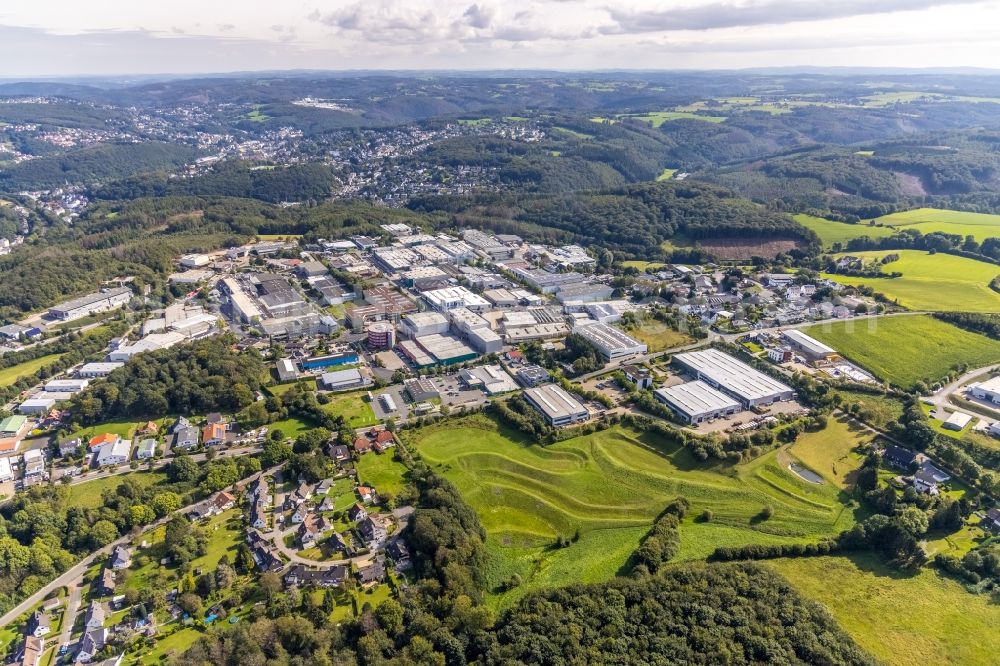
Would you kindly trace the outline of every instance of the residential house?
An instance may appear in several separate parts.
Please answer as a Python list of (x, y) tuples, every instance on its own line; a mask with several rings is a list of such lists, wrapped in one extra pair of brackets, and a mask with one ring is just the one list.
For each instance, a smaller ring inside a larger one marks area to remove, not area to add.
[(131, 440), (117, 438), (113, 444), (104, 444), (97, 450), (96, 463), (97, 467), (116, 466), (128, 462), (131, 456)]
[(85, 616), (85, 625), (87, 629), (94, 629), (103, 627), (106, 619), (106, 613), (103, 605), (98, 602), (92, 602), (88, 607)]
[(147, 421), (145, 425), (138, 431), (139, 434), (150, 435), (154, 435), (158, 432), (159, 428), (155, 422), (151, 421)]
[(213, 425), (218, 424), (225, 425), (226, 421), (224, 417), (218, 412), (215, 412), (207, 414), (206, 419), (206, 423), (209, 425)]
[(175, 423), (173, 424), (172, 428), (172, 432), (175, 434), (184, 429), (185, 428), (191, 427), (191, 423), (187, 418), (183, 416), (179, 416)]
[(199, 432), (197, 428), (188, 425), (179, 429), (175, 429), (173, 447), (179, 449), (188, 449), (199, 446)]
[(378, 502), (377, 495), (374, 489), (369, 486), (362, 485), (357, 487), (356, 492), (364, 504), (373, 504)]
[(227, 430), (224, 424), (220, 423), (210, 423), (201, 430), (201, 439), (203, 444), (207, 446), (219, 445), (225, 443), (227, 436)]
[(226, 491), (221, 491), (214, 496), (213, 503), (217, 511), (220, 512), (230, 509), (236, 505), (236, 498), (230, 493)]
[(27, 626), (27, 633), (32, 636), (40, 638), (51, 633), (51, 617), (47, 612), (39, 611), (35, 611), (29, 619)]
[(115, 593), (117, 585), (115, 574), (113, 569), (108, 568), (103, 569), (98, 591), (100, 596), (111, 596)]
[(140, 442), (136, 450), (136, 460), (146, 460), (154, 457), (157, 443), (155, 439), (151, 438), (146, 438)]
[(359, 503), (355, 503), (348, 511), (349, 518), (353, 522), (364, 520), (368, 517), (368, 513), (363, 505)]
[(913, 480), (913, 486), (919, 492), (924, 492), (933, 495), (939, 494), (938, 485), (947, 482), (951, 478), (949, 474), (939, 469), (930, 462), (925, 460), (914, 475)]
[(410, 557), (410, 553), (406, 544), (402, 539), (397, 537), (390, 541), (386, 547), (386, 553), (393, 562), (396, 570), (401, 571), (409, 568), (413, 565)]
[(250, 545), (251, 554), (259, 570), (264, 571), (276, 572), (284, 568), (284, 564), (280, 558), (272, 551), (271, 544), (265, 539), (255, 530), (248, 530), (247, 536), (247, 540)]
[(1000, 533), (1000, 508), (990, 508), (987, 512), (980, 524), (983, 529), (991, 531), (995, 533)]
[(313, 546), (318, 539), (327, 531), (331, 530), (331, 526), (324, 516), (309, 515), (301, 524), (298, 531), (299, 540), (303, 548), (307, 548)]
[(292, 515), (290, 520), (292, 524), (299, 524), (304, 522), (308, 515), (308, 505), (302, 501)]
[(303, 480), (296, 489), (294, 493), (295, 498), (300, 501), (305, 501), (309, 499), (313, 496), (313, 486)]
[(251, 503), (250, 514), (250, 525), (255, 528), (260, 529), (264, 529), (267, 525), (266, 506), (267, 506), (263, 499), (257, 499)]
[(58, 444), (60, 457), (64, 457), (76, 455), (79, 451), (82, 445), (80, 438), (75, 438), (66, 440)]
[(110, 561), (110, 566), (114, 571), (130, 568), (132, 561), (131, 559), (132, 555), (131, 550), (127, 547), (123, 545), (118, 545), (113, 549)]
[(354, 448), (357, 453), (362, 454), (372, 449), (372, 441), (366, 437), (362, 436), (357, 438), (354, 443)]
[(333, 587), (342, 584), (349, 574), (347, 567), (338, 565), (322, 570), (309, 569), (300, 563), (291, 567), (285, 575), (284, 580), (286, 586), (304, 586)]
[(79, 648), (76, 655), (76, 661), (82, 663), (89, 663), (106, 645), (109, 633), (108, 630), (102, 627), (89, 628), (79, 642)]
[(349, 448), (345, 445), (335, 444), (329, 447), (328, 452), (329, 455), (335, 462), (340, 463), (352, 460)]
[(883, 460), (888, 464), (901, 469), (909, 469), (917, 460), (917, 454), (907, 449), (893, 445), (887, 445), (883, 452)]
[(349, 556), (352, 550), (341, 533), (333, 532), (326, 542), (327, 547), (333, 551), (341, 553), (345, 556)]
[(44, 640), (40, 637), (29, 635), (25, 638), (24, 646), (21, 651), (20, 659), (17, 663), (21, 666), (38, 666), (41, 662), (41, 657), (44, 651)]
[(89, 448), (91, 452), (95, 452), (108, 445), (112, 446), (119, 442), (122, 438), (118, 435), (113, 433), (103, 433), (92, 437), (89, 441)]
[(323, 480), (316, 486), (315, 491), (315, 495), (325, 496), (329, 492), (333, 485), (333, 480), (329, 478)]
[(318, 510), (322, 512), (327, 512), (335, 510), (335, 502), (331, 496), (327, 495), (319, 506)]
[(395, 439), (393, 433), (387, 430), (380, 430), (376, 436), (372, 447), (380, 454), (389, 448), (395, 446)]
[(363, 567), (359, 567), (357, 574), (360, 583), (364, 586), (368, 586), (373, 585), (381, 581), (385, 578), (385, 568), (383, 558), (377, 558), (368, 565)]
[(378, 514), (371, 514), (358, 524), (358, 531), (364, 541), (370, 549), (375, 549), (382, 545), (387, 537), (388, 533), (387, 525), (382, 517)]

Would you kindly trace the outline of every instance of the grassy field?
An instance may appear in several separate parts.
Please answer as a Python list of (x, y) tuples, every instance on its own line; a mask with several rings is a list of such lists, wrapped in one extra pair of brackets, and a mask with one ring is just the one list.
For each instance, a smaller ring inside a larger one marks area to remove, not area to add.
[(53, 363), (63, 356), (63, 354), (50, 354), (26, 362), (5, 368), (0, 369), (0, 387), (5, 387), (13, 385), (20, 378), (32, 375), (40, 369), (45, 366)]
[(802, 330), (835, 349), (841, 354), (888, 382), (906, 388), (919, 381), (936, 381), (945, 375), (953, 365), (966, 363), (971, 367), (980, 367), (1000, 360), (1000, 342), (958, 328), (927, 315), (888, 317), (857, 322), (847, 321), (813, 326)]
[(671, 179), (678, 170), (671, 168), (665, 168), (659, 175), (656, 179), (658, 181), (662, 181)]
[(890, 254), (898, 254), (900, 259), (885, 266), (887, 272), (899, 272), (903, 276), (896, 278), (870, 278), (835, 275), (823, 275), (840, 283), (850, 285), (865, 284), (905, 307), (916, 310), (973, 312), (1000, 312), (1000, 294), (990, 289), (989, 282), (1000, 273), (1000, 267), (988, 263), (946, 254), (932, 254), (916, 250), (894, 250), (850, 253), (867, 261), (880, 258)]
[(864, 461), (864, 453), (858, 447), (873, 440), (873, 435), (845, 417), (840, 418), (830, 418), (827, 428), (822, 431), (803, 435), (789, 448), (789, 453), (810, 469), (841, 489), (848, 490), (853, 486), (855, 473)]
[(355, 429), (369, 426), (378, 423), (371, 406), (366, 400), (367, 391), (361, 391), (343, 394), (334, 394), (330, 402), (323, 406), (323, 410), (336, 416), (342, 416), (350, 427)]
[(129, 420), (121, 420), (117, 421), (111, 421), (88, 427), (72, 433), (71, 437), (79, 437), (86, 444), (88, 440), (97, 435), (107, 433), (117, 434), (124, 439), (132, 438), (136, 430), (145, 425), (145, 420), (141, 423)]
[(290, 417), (286, 419), (272, 423), (268, 425), (269, 431), (280, 430), (287, 437), (294, 438), (303, 433), (309, 430), (316, 428), (318, 426), (306, 422), (301, 419), (294, 417)]
[(972, 235), (980, 242), (987, 238), (1000, 236), (1000, 215), (994, 215), (942, 209), (921, 208), (894, 213), (878, 218), (876, 222), (901, 228), (918, 230), (922, 233), (941, 232), (963, 236)]
[(967, 666), (995, 664), (997, 656), (997, 638), (1000, 634), (1000, 607), (986, 595), (971, 595), (958, 583), (927, 567), (912, 575), (898, 572), (871, 555), (855, 555), (850, 557), (826, 557), (774, 560), (765, 564), (785, 576), (802, 594), (824, 605), (841, 625), (860, 645), (882, 661), (893, 666), (923, 666), (927, 664), (960, 664)]
[(713, 123), (723, 123), (727, 118), (723, 116), (716, 116), (697, 113), (678, 111), (660, 111), (641, 114), (622, 116), (621, 117), (650, 123), (654, 128), (658, 128), (665, 122), (684, 119), (696, 120)]
[(126, 475), (116, 475), (68, 486), (68, 493), (67, 506), (83, 508), (96, 508), (102, 505), (101, 495), (104, 490), (114, 490), (127, 478), (131, 481), (144, 487), (155, 485), (162, 482), (167, 478), (164, 472), (133, 471)]
[(855, 238), (866, 236), (873, 238), (889, 237), (893, 234), (894, 230), (886, 227), (874, 226), (863, 224), (850, 224), (805, 214), (799, 214), (793, 216), (798, 223), (815, 232), (819, 237), (825, 248), (830, 248), (835, 243), (845, 243)]
[[(492, 555), (489, 581), (491, 588), (518, 572), (526, 583), (512, 592), (494, 597), (495, 604), (507, 604), (534, 587), (572, 582), (598, 582), (620, 572), (655, 518), (672, 499), (683, 494), (693, 506), (682, 528), (681, 558), (704, 558), (718, 546), (813, 541), (851, 526), (855, 516), (841, 504), (839, 490), (828, 484), (808, 484), (777, 464), (775, 452), (734, 468), (709, 468), (695, 462), (689, 452), (651, 435), (616, 428), (543, 447), (527, 443), (522, 437), (481, 416), (423, 429), (416, 436), (416, 447), (424, 460), (453, 482), (479, 514), (489, 536), (487, 545)], [(555, 550), (548, 548), (557, 535), (572, 536), (579, 530), (580, 540), (567, 548)], [(774, 507), (774, 516), (768, 521), (758, 521), (755, 516), (768, 504)], [(710, 523), (695, 520), (706, 508), (715, 514)]]
[(622, 266), (626, 268), (633, 267), (644, 272), (647, 268), (652, 267), (655, 269), (663, 268), (666, 264), (659, 262), (655, 262), (639, 260), (627, 260), (622, 262)]
[(648, 319), (639, 326), (629, 330), (627, 333), (647, 345), (649, 352), (654, 352), (687, 344), (693, 341), (690, 337), (683, 333), (674, 330), (665, 323), (652, 319)]
[(402, 462), (396, 461), (392, 450), (382, 454), (370, 452), (361, 456), (356, 464), (359, 481), (374, 486), (377, 492), (387, 492), (397, 496), (407, 485), (408, 470)]
[(845, 405), (852, 403), (858, 403), (863, 407), (862, 420), (871, 425), (882, 429), (890, 422), (898, 419), (903, 414), (903, 405), (899, 400), (886, 396), (843, 390), (837, 391), (842, 397)]

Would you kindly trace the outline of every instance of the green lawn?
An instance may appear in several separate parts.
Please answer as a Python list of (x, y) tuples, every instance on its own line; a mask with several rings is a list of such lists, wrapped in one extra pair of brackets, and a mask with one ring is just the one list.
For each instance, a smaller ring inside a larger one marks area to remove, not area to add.
[(927, 315), (887, 317), (856, 322), (847, 321), (813, 326), (803, 329), (807, 334), (831, 346), (844, 356), (865, 368), (878, 377), (898, 386), (908, 388), (918, 381), (936, 381), (945, 375), (954, 365), (964, 363), (974, 368), (1000, 361), (1000, 342), (958, 328)]
[(393, 448), (385, 453), (380, 454), (373, 451), (362, 455), (356, 464), (358, 478), (360, 482), (372, 485), (379, 492), (388, 492), (395, 496), (402, 492), (407, 485), (408, 471), (407, 467), (401, 462), (394, 460)]
[(889, 251), (872, 251), (849, 253), (869, 261), (884, 257), (889, 254), (897, 254), (901, 258), (884, 266), (884, 271), (902, 273), (900, 278), (871, 278), (824, 274), (824, 276), (846, 285), (867, 285), (905, 307), (916, 310), (973, 312), (1000, 312), (1000, 294), (990, 289), (989, 284), (993, 278), (1000, 274), (1000, 267), (989, 263), (942, 253), (932, 254), (917, 250), (893, 250)]
[(123, 663), (128, 664), (138, 664), (149, 665), (167, 663), (167, 656), (180, 655), (202, 636), (203, 631), (192, 627), (185, 627), (176, 631), (162, 640), (158, 640), (153, 650), (141, 655), (127, 655)]
[(727, 118), (723, 116), (718, 116), (696, 113), (680, 111), (660, 111), (642, 114), (626, 115), (618, 116), (621, 118), (628, 118), (650, 123), (654, 128), (658, 128), (665, 122), (683, 119), (697, 120), (712, 123), (723, 123)]
[(146, 487), (161, 483), (166, 479), (166, 475), (161, 472), (137, 471), (111, 476), (68, 486), (67, 506), (85, 508), (99, 508), (102, 504), (101, 496), (104, 490), (114, 490), (127, 478), (141, 486)]
[[(688, 498), (693, 507), (682, 527), (682, 559), (704, 558), (720, 545), (810, 542), (849, 527), (855, 519), (839, 500), (839, 491), (831, 485), (808, 484), (781, 467), (774, 452), (734, 468), (710, 468), (695, 462), (689, 452), (652, 435), (616, 428), (543, 447), (527, 443), (521, 435), (507, 430), (486, 417), (478, 416), (423, 429), (415, 435), (416, 447), (424, 460), (456, 485), (478, 513), (488, 533), (487, 545), (492, 556), (487, 578), (491, 589), (517, 572), (526, 583), (510, 593), (492, 597), (495, 604), (508, 604), (532, 588), (575, 582), (599, 582), (618, 574), (662, 508), (680, 494)], [(566, 549), (548, 549), (556, 535), (572, 536), (579, 530), (581, 539)], [(753, 519), (768, 503), (774, 507), (774, 518), (761, 522)], [(707, 524), (694, 520), (707, 508), (715, 514)]]
[(810, 469), (841, 489), (847, 490), (853, 486), (855, 473), (863, 462), (865, 453), (858, 448), (873, 439), (873, 435), (845, 417), (835, 418), (830, 417), (827, 428), (822, 431), (805, 433), (789, 449), (790, 454)]
[(658, 181), (662, 181), (671, 179), (678, 170), (673, 168), (664, 168), (663, 170), (656, 179)]
[(295, 438), (299, 435), (305, 432), (316, 428), (317, 426), (295, 417), (290, 417), (283, 420), (268, 424), (269, 433), (275, 430), (279, 430), (283, 433), (285, 437), (291, 438)]
[(823, 218), (805, 214), (800, 214), (792, 216), (798, 223), (815, 232), (823, 243), (824, 248), (829, 249), (835, 242), (844, 244), (853, 239), (865, 236), (873, 238), (890, 237), (895, 231), (889, 227), (871, 226), (864, 224), (852, 224), (830, 220)]
[(899, 400), (883, 395), (875, 395), (858, 391), (838, 390), (843, 399), (844, 406), (856, 403), (860, 404), (862, 410), (859, 414), (859, 418), (870, 425), (880, 428), (886, 427), (890, 422), (898, 419), (903, 414), (903, 405)]
[(996, 215), (941, 209), (920, 208), (912, 210), (894, 213), (878, 218), (876, 222), (905, 229), (915, 229), (924, 234), (938, 231), (962, 236), (973, 235), (978, 242), (990, 237), (1000, 237), (1000, 215)]
[(627, 260), (622, 262), (622, 266), (626, 268), (633, 267), (641, 271), (644, 271), (650, 267), (657, 269), (665, 267), (667, 265), (660, 262), (654, 262), (639, 260)]
[(117, 434), (124, 439), (129, 439), (133, 437), (135, 430), (145, 425), (146, 421), (139, 422), (128, 420), (120, 420), (118, 421), (110, 421), (85, 428), (71, 434), (71, 437), (78, 437), (86, 444), (88, 440), (97, 435), (107, 433)]
[(885, 565), (875, 555), (859, 554), (848, 557), (821, 557), (773, 560), (765, 564), (785, 576), (802, 594), (824, 605), (841, 625), (861, 646), (883, 662), (896, 666), (923, 666), (927, 664), (958, 664), (969, 666), (996, 664), (998, 640), (1000, 636), (1000, 607), (986, 595), (971, 595), (957, 582), (941, 575), (935, 569), (925, 568), (914, 574), (901, 573)]
[(50, 354), (6, 368), (0, 369), (0, 387), (5, 387), (13, 385), (17, 380), (23, 377), (31, 376), (44, 366), (49, 365), (60, 359), (65, 354)]
[(192, 561), (191, 565), (192, 569), (214, 570), (224, 555), (228, 555), (230, 563), (234, 563), (237, 549), (244, 536), (241, 523), (241, 509), (233, 508), (209, 519), (202, 527), (209, 536), (206, 554)]
[(323, 406), (323, 410), (336, 416), (344, 417), (349, 427), (356, 429), (369, 426), (378, 423), (371, 406), (367, 401), (367, 390), (342, 394), (332, 394), (330, 402)]

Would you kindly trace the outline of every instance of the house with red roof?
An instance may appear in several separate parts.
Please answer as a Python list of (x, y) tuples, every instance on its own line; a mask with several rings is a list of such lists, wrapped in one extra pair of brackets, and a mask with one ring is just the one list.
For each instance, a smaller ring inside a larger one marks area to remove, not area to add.
[(104, 446), (109, 445), (114, 446), (122, 439), (119, 435), (112, 433), (103, 433), (89, 439), (89, 448), (92, 452), (100, 450)]

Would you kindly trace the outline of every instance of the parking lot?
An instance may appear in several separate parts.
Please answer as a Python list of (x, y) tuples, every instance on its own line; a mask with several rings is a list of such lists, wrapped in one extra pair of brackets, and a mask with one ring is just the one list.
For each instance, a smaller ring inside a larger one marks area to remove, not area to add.
[[(376, 391), (371, 391), (374, 398), (370, 404), (377, 419), (383, 421), (389, 418), (393, 418), (399, 421), (408, 418), (410, 409), (410, 405), (408, 401), (408, 397), (402, 384), (395, 384)], [(391, 411), (387, 411), (383, 402), (380, 398), (383, 394), (388, 394), (395, 404), (397, 410)]]

